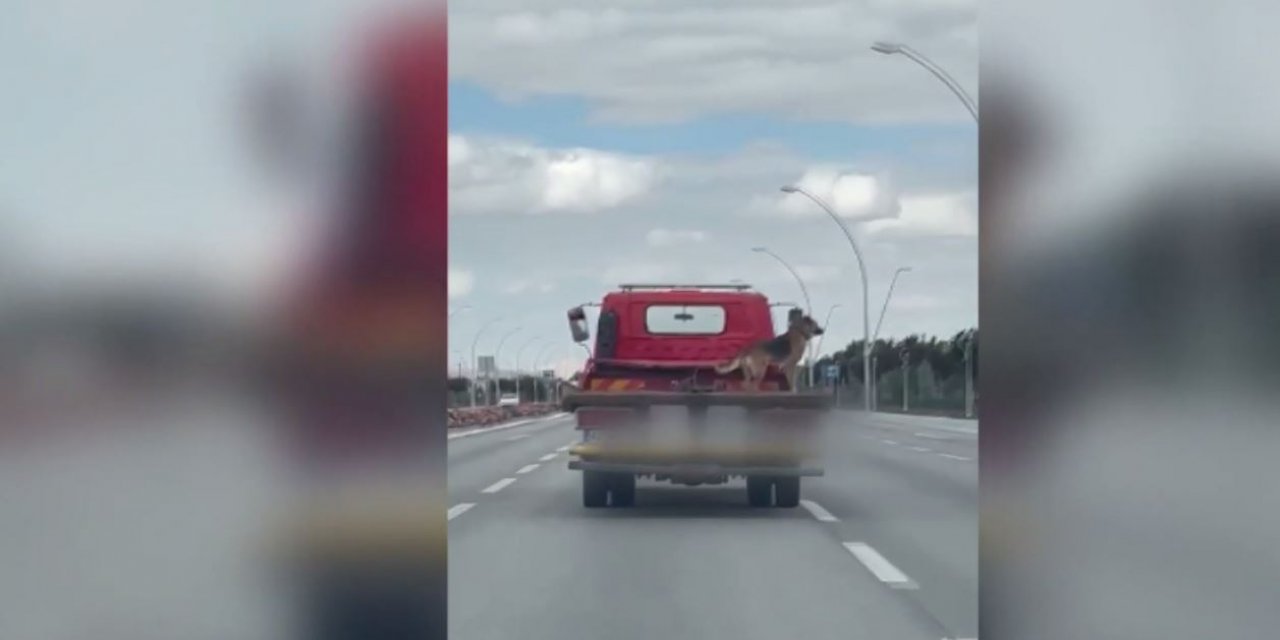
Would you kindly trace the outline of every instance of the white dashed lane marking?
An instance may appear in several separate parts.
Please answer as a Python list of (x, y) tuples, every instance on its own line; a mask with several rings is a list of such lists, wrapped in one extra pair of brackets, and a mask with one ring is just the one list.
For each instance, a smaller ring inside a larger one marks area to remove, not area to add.
[(523, 467), (515, 472), (519, 475), (526, 474), (535, 470), (540, 466), (537, 464), (530, 464)]
[(498, 492), (517, 481), (516, 478), (505, 478), (494, 483), (488, 487), (482, 490), (482, 493), (493, 494)]
[(475, 506), (475, 503), (461, 503), (451, 507), (448, 511), (448, 520), (451, 520), (463, 514)]
[(824, 522), (838, 522), (839, 520), (823, 507), (817, 503), (809, 500), (801, 500), (801, 506), (811, 513), (816, 520)]
[(549, 453), (538, 459), (542, 462), (546, 462), (551, 460), (557, 457), (557, 453)]
[(945, 453), (939, 453), (938, 456), (946, 458), (961, 461), (969, 461), (973, 459), (971, 458)]
[(930, 452), (933, 450), (925, 447), (909, 447), (909, 449), (914, 451), (921, 452)]
[(842, 542), (843, 546), (877, 578), (892, 588), (901, 589), (917, 589), (918, 587), (911, 579), (871, 546), (862, 542)]

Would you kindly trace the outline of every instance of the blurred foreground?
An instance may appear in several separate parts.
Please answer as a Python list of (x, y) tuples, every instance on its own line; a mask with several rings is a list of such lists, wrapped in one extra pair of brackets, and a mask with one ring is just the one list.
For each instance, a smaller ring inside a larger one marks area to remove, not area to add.
[[(8, 253), (0, 283), (0, 594), (0, 638), (262, 638), (436, 638), (445, 630), (444, 404), (446, 156), (445, 31), (442, 12), (421, 9), (392, 12), (348, 2), (276, 14), (245, 5), (232, 14), (171, 16), (161, 2), (145, 13), (113, 15), (80, 48), (61, 36), (81, 25), (66, 12), (19, 9), (13, 24), (44, 29), (0, 34), (31, 63), (13, 77), (21, 98), (3, 108), (4, 121), (28, 123), (21, 170), (0, 184)], [(96, 87), (69, 113), (61, 84)], [(80, 149), (65, 148), (66, 131), (83, 133)], [(103, 153), (114, 158), (108, 171), (94, 162)], [(32, 114), (65, 114), (63, 122)]]
[(1153, 2), (999, 3), (984, 6), (982, 145), (982, 320), (986, 333), (982, 452), (982, 638), (1096, 639), (1255, 638), (1274, 636), (1280, 620), (1275, 604), (1280, 566), (1280, 501), (1274, 452), (1279, 449), (1275, 319), (1280, 305), (1275, 249), (1280, 243), (1276, 99), (1260, 86), (1275, 72), (1274, 44), (1264, 48), (1254, 29), (1273, 29), (1280, 12), (1262, 3), (1227, 2), (1191, 9)]

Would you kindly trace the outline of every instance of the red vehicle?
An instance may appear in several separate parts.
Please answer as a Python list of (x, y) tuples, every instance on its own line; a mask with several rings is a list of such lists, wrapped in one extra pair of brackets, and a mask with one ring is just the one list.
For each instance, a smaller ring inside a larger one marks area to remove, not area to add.
[[(822, 469), (811, 464), (817, 430), (833, 399), (826, 392), (802, 393), (789, 388), (784, 373), (771, 367), (758, 391), (744, 391), (741, 373), (718, 374), (714, 367), (732, 358), (743, 347), (775, 336), (770, 304), (765, 296), (746, 285), (622, 285), (601, 301), (593, 354), (586, 364), (577, 391), (565, 396), (561, 404), (574, 413), (583, 441), (571, 448), (570, 469), (583, 472), (583, 501), (585, 507), (632, 506), (638, 477), (687, 485), (720, 484), (745, 476), (749, 503), (754, 506), (795, 507), (799, 502), (801, 477), (822, 475)], [(568, 312), (574, 341), (585, 344), (589, 338), (585, 309), (581, 305)]]

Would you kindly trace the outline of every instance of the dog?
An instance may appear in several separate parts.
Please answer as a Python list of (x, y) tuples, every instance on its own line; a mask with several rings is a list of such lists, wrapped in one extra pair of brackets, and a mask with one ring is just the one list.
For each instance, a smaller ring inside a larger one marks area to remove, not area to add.
[(796, 392), (797, 365), (804, 354), (805, 348), (809, 340), (816, 336), (822, 335), (824, 330), (814, 320), (799, 309), (793, 309), (789, 314), (789, 326), (786, 332), (772, 339), (760, 341), (746, 347), (730, 360), (716, 367), (716, 373), (725, 374), (741, 369), (743, 373), (746, 389), (753, 391), (758, 390), (760, 381), (765, 377), (769, 364), (775, 364), (782, 369), (792, 392)]

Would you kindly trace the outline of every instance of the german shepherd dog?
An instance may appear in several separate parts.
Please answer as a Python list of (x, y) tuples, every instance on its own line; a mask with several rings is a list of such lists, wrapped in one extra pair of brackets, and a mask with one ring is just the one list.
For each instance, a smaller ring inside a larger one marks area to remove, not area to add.
[(785, 333), (769, 340), (760, 341), (746, 347), (730, 360), (716, 367), (717, 374), (726, 374), (741, 368), (745, 382), (745, 386), (748, 390), (755, 391), (759, 389), (759, 384), (766, 374), (769, 365), (774, 364), (780, 367), (787, 379), (789, 387), (793, 392), (797, 391), (796, 382), (797, 366), (804, 353), (807, 342), (815, 336), (822, 335), (824, 330), (814, 320), (799, 309), (793, 309), (789, 314), (789, 327)]

